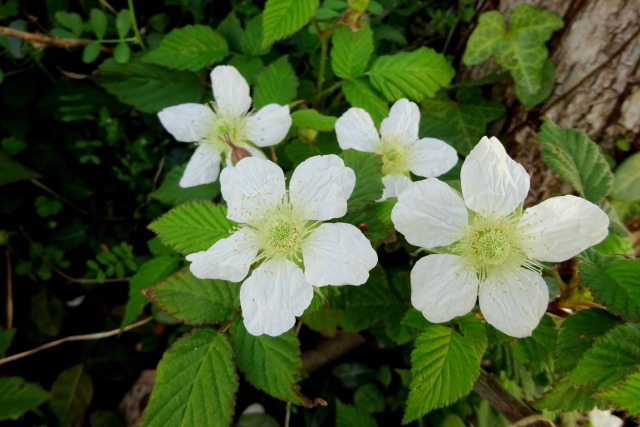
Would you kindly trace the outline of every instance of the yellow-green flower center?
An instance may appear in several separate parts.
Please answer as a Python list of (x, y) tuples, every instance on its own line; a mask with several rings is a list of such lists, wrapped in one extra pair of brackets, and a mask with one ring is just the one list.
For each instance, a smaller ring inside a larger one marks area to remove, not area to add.
[(383, 140), (380, 154), (383, 162), (382, 171), (383, 175), (398, 174), (408, 174), (410, 157), (408, 147), (395, 141), (389, 141)]

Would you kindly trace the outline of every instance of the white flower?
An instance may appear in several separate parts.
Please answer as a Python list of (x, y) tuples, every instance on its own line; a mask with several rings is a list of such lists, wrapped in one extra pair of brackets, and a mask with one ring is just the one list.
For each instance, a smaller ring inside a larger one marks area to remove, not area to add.
[(364, 235), (354, 225), (343, 223), (320, 223), (323, 221), (343, 216), (347, 209), (347, 201), (355, 186), (355, 173), (336, 155), (314, 156), (300, 164), (294, 171), (287, 192), (283, 171), (275, 164), (267, 160), (251, 157), (240, 160), (235, 167), (224, 168), (220, 177), (222, 194), (228, 205), (227, 217), (240, 224), (239, 229), (227, 238), (219, 240), (209, 250), (188, 255), (186, 259), (192, 262), (190, 268), (195, 277), (220, 279), (238, 282), (245, 279), (253, 263), (262, 262), (241, 285), (240, 300), (246, 329), (253, 335), (266, 334), (276, 336), (290, 329), (311, 302), (314, 286), (339, 285), (359, 285), (367, 281), (369, 271), (377, 264), (377, 255)]
[(250, 111), (251, 99), (247, 82), (233, 66), (216, 66), (210, 74), (214, 98), (213, 109), (206, 105), (193, 103), (183, 104), (166, 108), (159, 112), (158, 116), (162, 124), (179, 142), (195, 142), (199, 145), (191, 158), (179, 183), (181, 187), (190, 187), (214, 182), (219, 176), (221, 159), (225, 158), (226, 164), (231, 164), (231, 155), (235, 145), (237, 153), (265, 158), (264, 154), (257, 147), (272, 146), (282, 141), (291, 126), (292, 120), (289, 113), (289, 107), (271, 104), (265, 106), (255, 113)]
[(383, 174), (384, 192), (381, 200), (391, 197), (396, 197), (412, 183), (409, 172), (424, 177), (435, 177), (447, 172), (457, 163), (458, 158), (455, 150), (445, 142), (432, 138), (418, 139), (420, 114), (417, 104), (401, 98), (392, 106), (388, 117), (382, 121), (379, 135), (370, 116), (365, 110), (358, 108), (351, 108), (336, 121), (335, 128), (339, 145), (344, 151), (351, 148), (359, 151), (377, 153), (381, 158), (383, 163), (382, 170)]
[(548, 289), (540, 274), (540, 266), (537, 261), (559, 262), (569, 259), (588, 247), (598, 243), (606, 237), (609, 221), (607, 215), (597, 206), (583, 199), (571, 195), (552, 198), (522, 212), (522, 204), (529, 190), (529, 178), (523, 167), (511, 159), (497, 139), (484, 137), (464, 161), (461, 172), (462, 198), (448, 185), (434, 177), (414, 183), (401, 194), (392, 212), (392, 219), (397, 230), (404, 234), (409, 243), (426, 248), (449, 247), (447, 254), (428, 255), (417, 261), (411, 273), (412, 303), (431, 322), (444, 322), (471, 311), (479, 297), (480, 308), (487, 322), (503, 332), (515, 337), (529, 336), (538, 324), (548, 305)]

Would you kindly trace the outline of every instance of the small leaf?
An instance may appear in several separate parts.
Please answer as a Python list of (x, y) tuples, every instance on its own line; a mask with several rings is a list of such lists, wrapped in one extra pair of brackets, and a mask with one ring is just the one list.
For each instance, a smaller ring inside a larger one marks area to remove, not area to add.
[(128, 9), (123, 9), (119, 11), (116, 20), (116, 27), (119, 38), (125, 38), (131, 28), (131, 17)]
[(286, 105), (295, 98), (297, 92), (298, 82), (296, 75), (288, 60), (287, 56), (282, 56), (272, 63), (258, 76), (253, 95), (253, 105), (255, 109), (259, 109), (268, 104), (273, 104)]
[(221, 280), (207, 279), (199, 279), (193, 276), (187, 268), (170, 276), (153, 287), (147, 290), (146, 294), (163, 309), (176, 318), (185, 322), (194, 324), (217, 323), (228, 321), (232, 319), (239, 304), (239, 288), (238, 284)]
[(49, 403), (52, 411), (56, 416), (61, 425), (71, 425), (82, 424), (86, 410), (91, 402), (93, 395), (93, 382), (83, 365), (76, 365), (61, 372), (53, 382), (51, 390), (51, 399)]
[(270, 395), (282, 400), (299, 404), (305, 404), (305, 401), (297, 390), (297, 383), (302, 365), (298, 338), (291, 330), (276, 337), (265, 335), (255, 336), (248, 333), (241, 319), (237, 318), (231, 328), (231, 337), (236, 353), (236, 359), (240, 370), (248, 381), (255, 387), (266, 392)]
[(558, 335), (554, 321), (548, 316), (543, 316), (539, 324), (533, 332), (531, 336), (517, 340), (513, 348), (513, 353), (516, 359), (524, 365), (533, 367), (537, 370), (545, 369), (549, 374), (553, 369), (553, 349), (556, 348)]
[(93, 62), (97, 59), (100, 54), (101, 50), (101, 46), (99, 42), (95, 41), (86, 45), (83, 50), (82, 58), (83, 62), (88, 64)]
[(351, 79), (356, 78), (364, 73), (374, 48), (373, 41), (373, 33), (368, 25), (356, 31), (352, 31), (348, 25), (340, 25), (332, 37), (331, 64), (335, 74), (342, 79)]
[(106, 33), (107, 29), (107, 16), (102, 10), (93, 8), (95, 9), (91, 9), (90, 16), (90, 22), (95, 35), (99, 40), (103, 39)]
[(340, 400), (336, 399), (336, 427), (352, 427), (356, 426), (361, 427), (378, 427), (376, 421), (365, 411), (352, 405), (343, 404)]
[(467, 44), (463, 57), (463, 63), (466, 65), (474, 65), (479, 64), (489, 59), (497, 50), (505, 35), (505, 23), (503, 15), (497, 10), (482, 13), (479, 18), (478, 24), (469, 38)]
[(320, 113), (314, 109), (303, 109), (291, 113), (292, 125), (300, 128), (313, 129), (320, 131), (331, 131), (334, 129), (337, 118), (333, 116), (327, 116)]
[(179, 187), (179, 182), (186, 168), (186, 162), (185, 164), (177, 166), (169, 171), (159, 188), (150, 194), (153, 198), (167, 205), (174, 206), (185, 202), (194, 201), (210, 201), (219, 195), (220, 191), (220, 185), (218, 181), (210, 184), (206, 184), (185, 188)]
[(558, 126), (546, 118), (537, 137), (543, 149), (541, 157), (555, 172), (559, 173), (564, 180), (572, 185), (580, 195), (595, 203), (599, 202), (602, 198), (610, 193), (613, 181), (613, 175), (605, 159), (598, 146), (583, 133), (572, 129), (565, 129)]
[(140, 425), (146, 427), (178, 425), (189, 426), (222, 426), (230, 424), (234, 412), (235, 394), (239, 385), (233, 357), (233, 350), (227, 336), (211, 329), (202, 328), (194, 330), (177, 341), (164, 355), (158, 366), (155, 384), (150, 400)]
[(59, 334), (64, 314), (64, 307), (61, 301), (51, 292), (45, 287), (41, 287), (31, 298), (31, 302), (30, 309), (31, 319), (35, 324), (40, 332), (51, 337)]
[(297, 31), (307, 24), (314, 14), (319, 4), (319, 0), (267, 0), (263, 15), (263, 32), (262, 47), (266, 47), (275, 41), (290, 35)]
[(405, 97), (417, 102), (421, 102), (427, 97), (433, 97), (438, 90), (449, 85), (455, 74), (454, 70), (443, 55), (425, 47), (421, 47), (412, 52), (404, 52), (393, 55), (380, 56), (374, 62), (369, 72), (369, 77), (372, 85), (384, 95), (388, 101), (392, 102)]
[(19, 377), (2, 377), (0, 380), (0, 421), (9, 419), (16, 420), (23, 414), (28, 411), (37, 407), (49, 399), (49, 393), (35, 383), (30, 383)]
[(599, 394), (599, 397), (606, 399), (613, 403), (616, 407), (627, 410), (629, 412), (634, 415), (640, 415), (640, 373), (635, 373), (630, 376), (622, 383), (614, 386)]
[(131, 55), (131, 51), (128, 42), (119, 42), (114, 49), (113, 53), (115, 62), (119, 64), (125, 64), (129, 62)]
[(384, 396), (377, 386), (371, 382), (363, 385), (357, 389), (354, 395), (354, 402), (357, 407), (369, 413), (383, 412), (385, 408), (385, 400)]
[(41, 175), (17, 162), (2, 152), (0, 152), (0, 186), (17, 181), (31, 179), (37, 179), (41, 177)]
[(383, 189), (381, 168), (382, 162), (378, 155), (371, 153), (367, 153), (351, 149), (343, 152), (340, 156), (344, 161), (345, 165), (353, 170), (356, 176), (356, 185), (348, 201), (348, 211), (360, 210), (371, 204), (382, 196)]
[(353, 107), (361, 108), (368, 112), (372, 118), (376, 126), (379, 126), (380, 122), (389, 114), (389, 108), (387, 102), (380, 97), (367, 81), (358, 79), (359, 80), (349, 80), (344, 82), (342, 89), (347, 100)]
[(188, 254), (205, 250), (212, 246), (215, 242), (230, 235), (235, 223), (226, 218), (226, 207), (204, 202), (190, 202), (176, 207), (149, 225), (150, 229), (158, 234), (163, 243), (182, 253)]
[(11, 329), (5, 329), (0, 327), (0, 358), (4, 357), (8, 348), (9, 348), (13, 340), (16, 330), (15, 328)]
[(616, 169), (614, 173), (614, 179), (613, 190), (611, 195), (614, 199), (624, 201), (633, 201), (640, 200), (640, 153), (635, 153), (623, 161)]
[(174, 29), (163, 38), (158, 46), (143, 58), (144, 62), (160, 65), (179, 70), (198, 71), (223, 59), (228, 55), (228, 46), (226, 40), (212, 28), (202, 25), (188, 25), (183, 27)]

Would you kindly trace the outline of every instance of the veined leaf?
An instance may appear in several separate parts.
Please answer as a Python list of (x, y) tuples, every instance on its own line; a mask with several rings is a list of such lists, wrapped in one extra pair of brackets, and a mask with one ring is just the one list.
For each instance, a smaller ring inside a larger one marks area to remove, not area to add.
[(583, 412), (591, 411), (600, 401), (593, 397), (596, 389), (593, 385), (577, 385), (572, 383), (570, 376), (565, 376), (555, 382), (552, 389), (546, 391), (544, 395), (535, 404), (536, 408), (554, 411), (561, 411), (565, 412), (577, 410)]
[(147, 296), (174, 317), (185, 322), (194, 324), (215, 323), (228, 321), (233, 317), (239, 304), (239, 288), (237, 284), (221, 280), (207, 279), (199, 279), (193, 276), (188, 269), (184, 269), (172, 275), (146, 291)]
[(53, 382), (51, 390), (51, 399), (49, 402), (51, 409), (56, 416), (61, 425), (75, 425), (82, 422), (84, 418), (85, 412), (91, 401), (93, 394), (93, 382), (83, 365), (76, 365), (61, 372)]
[(48, 392), (35, 383), (30, 383), (19, 377), (2, 377), (0, 380), (0, 420), (16, 419), (29, 410), (35, 408), (45, 402), (50, 396)]
[(108, 92), (116, 97), (121, 101), (135, 107), (142, 112), (155, 113), (166, 107), (193, 102), (200, 102), (204, 95), (205, 88), (193, 73), (172, 70), (134, 60), (124, 64), (118, 64), (114, 59), (108, 59), (98, 67), (98, 73), (95, 81)]
[(543, 102), (552, 94), (555, 83), (555, 65), (548, 59), (544, 61), (544, 62), (541, 72), (540, 86), (538, 90), (534, 92), (529, 92), (525, 86), (521, 85), (519, 81), (515, 81), (515, 86), (516, 96), (522, 105), (527, 108), (530, 108)]
[(300, 128), (313, 129), (320, 131), (331, 131), (334, 129), (337, 118), (333, 116), (327, 116), (320, 113), (314, 109), (303, 109), (291, 113), (292, 121), (292, 125)]
[(385, 96), (389, 102), (394, 102), (400, 98), (408, 98), (419, 103), (427, 97), (433, 97), (438, 90), (449, 85), (456, 72), (442, 55), (429, 48), (422, 47), (412, 52), (404, 52), (393, 55), (381, 56), (375, 60), (369, 72), (371, 84)]
[(188, 25), (183, 27), (174, 29), (165, 36), (157, 47), (142, 58), (144, 62), (165, 66), (172, 69), (198, 71), (225, 58), (228, 53), (228, 46), (226, 40), (212, 28), (204, 25)]
[(351, 149), (343, 152), (340, 156), (344, 161), (345, 165), (353, 170), (356, 176), (356, 185), (348, 201), (348, 210), (351, 211), (362, 209), (381, 197), (383, 191), (381, 161), (378, 155), (371, 153), (367, 153)]
[(504, 38), (506, 30), (504, 17), (500, 12), (495, 10), (487, 12), (481, 14), (476, 27), (468, 40), (466, 48), (463, 57), (463, 61), (465, 65), (474, 65), (479, 64), (487, 60), (494, 54)]
[(185, 202), (197, 200), (204, 201), (214, 199), (220, 192), (220, 186), (219, 181), (209, 184), (205, 184), (187, 188), (183, 188), (179, 186), (179, 182), (186, 168), (186, 162), (185, 164), (177, 166), (169, 171), (159, 188), (151, 194), (153, 198), (167, 205), (174, 206)]
[(172, 425), (193, 426), (221, 426), (230, 424), (235, 404), (235, 394), (239, 385), (233, 357), (233, 349), (227, 337), (223, 334), (211, 329), (202, 328), (195, 330), (179, 339), (164, 355), (158, 366), (156, 380), (141, 426), (168, 426)]
[(513, 353), (516, 359), (525, 365), (531, 366), (537, 369), (546, 369), (550, 374), (553, 369), (553, 349), (556, 348), (558, 335), (554, 321), (548, 316), (543, 316), (539, 324), (533, 332), (531, 336), (517, 340), (513, 348)]
[(387, 102), (379, 97), (378, 93), (373, 89), (369, 83), (364, 80), (359, 79), (357, 80), (349, 80), (344, 82), (342, 89), (347, 100), (353, 107), (361, 108), (368, 112), (372, 118), (376, 126), (379, 126), (380, 122), (389, 114), (389, 108)]
[(619, 408), (624, 409), (635, 415), (640, 415), (640, 373), (635, 373), (628, 377), (623, 383), (616, 385), (609, 389), (599, 394), (599, 397), (609, 400), (611, 402)]
[[(477, 358), (481, 360), (487, 348), (488, 340), (486, 328), (486, 324), (481, 321), (473, 314), (469, 313), (469, 314), (456, 318), (456, 323), (460, 326), (460, 330), (466, 341), (470, 343), (473, 347)], [(416, 312), (423, 317), (424, 322), (428, 322), (419, 311), (413, 310), (415, 316)]]
[(555, 172), (559, 173), (564, 180), (572, 185), (580, 195), (595, 203), (599, 202), (602, 198), (611, 192), (613, 180), (613, 175), (607, 163), (598, 146), (583, 133), (572, 129), (565, 129), (558, 126), (546, 118), (537, 137), (543, 149), (541, 157)]
[(163, 216), (151, 223), (149, 227), (152, 231), (156, 232), (164, 244), (180, 252), (187, 254), (206, 250), (219, 240), (230, 235), (235, 223), (226, 218), (226, 208), (212, 203), (192, 202), (175, 207)]
[(352, 31), (347, 25), (340, 25), (332, 37), (331, 62), (335, 75), (343, 79), (350, 79), (357, 78), (365, 72), (368, 63), (373, 51), (373, 33), (368, 25), (356, 31)]
[(290, 35), (297, 31), (307, 24), (314, 14), (319, 4), (319, 0), (267, 0), (263, 15), (263, 33), (262, 46), (265, 47), (277, 40)]
[(282, 56), (271, 64), (258, 76), (253, 95), (253, 105), (254, 109), (258, 109), (268, 104), (273, 104), (286, 105), (295, 98), (297, 92), (298, 82), (296, 75), (288, 60), (287, 56)]
[(247, 332), (241, 319), (237, 318), (231, 328), (231, 337), (236, 353), (236, 359), (240, 370), (252, 385), (279, 399), (303, 405), (307, 404), (306, 400), (297, 390), (297, 383), (302, 365), (298, 339), (292, 330), (276, 337), (266, 335), (254, 336)]
[(613, 191), (610, 195), (615, 199), (625, 201), (631, 201), (640, 200), (640, 153), (635, 153), (623, 161), (616, 169), (614, 173), (614, 178)]
[(363, 410), (355, 406), (342, 403), (341, 401), (336, 399), (336, 427), (352, 427), (356, 426), (361, 427), (376, 427), (378, 425), (373, 417)]
[(345, 289), (344, 294), (346, 302), (346, 308), (341, 317), (340, 321), (345, 331), (350, 332), (360, 331), (367, 328), (375, 323), (383, 317), (389, 307), (397, 304), (395, 297), (389, 288), (385, 272), (381, 267), (377, 266), (371, 272), (368, 281), (362, 285)]
[(403, 424), (417, 419), (434, 409), (440, 408), (453, 402), (471, 391), (473, 383), (480, 373), (479, 364), (480, 360), (471, 344), (451, 328), (435, 325), (421, 334), (415, 341), (415, 347), (411, 355), (411, 384)]

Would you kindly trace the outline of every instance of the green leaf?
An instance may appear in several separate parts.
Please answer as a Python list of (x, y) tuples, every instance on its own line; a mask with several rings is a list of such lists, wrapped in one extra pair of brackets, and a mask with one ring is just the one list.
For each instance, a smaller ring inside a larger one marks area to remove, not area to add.
[(282, 56), (267, 67), (258, 77), (253, 94), (253, 105), (255, 109), (259, 109), (268, 104), (274, 103), (281, 105), (286, 105), (295, 98), (297, 92), (298, 82), (296, 75), (288, 60), (288, 56)]
[(269, 46), (262, 46), (263, 22), (262, 15), (257, 15), (246, 24), (244, 35), (241, 41), (241, 49), (243, 54), (250, 56), (258, 56), (264, 54), (269, 51)]
[(373, 41), (373, 33), (368, 25), (356, 31), (352, 31), (348, 25), (340, 25), (332, 37), (331, 63), (334, 73), (339, 77), (343, 79), (351, 79), (356, 78), (364, 73), (374, 48)]
[(581, 310), (563, 321), (559, 335), (558, 344), (555, 349), (555, 368), (558, 372), (567, 373), (571, 372), (582, 358), (585, 352), (592, 347), (597, 338), (603, 335), (616, 326), (620, 324), (620, 321), (605, 311), (600, 309), (591, 308), (589, 309)]
[(368, 383), (359, 387), (354, 394), (354, 402), (357, 407), (369, 413), (383, 412), (385, 408), (385, 398), (383, 394), (374, 383)]
[(422, 112), (424, 116), (420, 124), (420, 134), (425, 137), (437, 138), (443, 140), (451, 145), (462, 155), (467, 155), (486, 133), (488, 124), (504, 115), (506, 110), (502, 104), (484, 99), (479, 88), (461, 90), (457, 91), (457, 101), (453, 101), (445, 93), (439, 94), (436, 98), (424, 100)]
[(500, 45), (505, 35), (506, 29), (503, 15), (497, 10), (486, 12), (481, 14), (476, 27), (468, 40), (466, 48), (463, 57), (463, 63), (466, 65), (474, 65), (479, 64), (489, 59), (496, 51)]
[[(466, 341), (470, 343), (473, 347), (477, 358), (481, 360), (487, 348), (488, 340), (486, 328), (486, 324), (471, 313), (463, 316), (457, 317), (455, 321), (459, 325), (460, 330)], [(417, 312), (425, 320), (423, 321), (428, 323), (421, 313), (414, 309), (413, 312)]]
[(565, 412), (577, 410), (581, 412), (586, 412), (591, 410), (597, 405), (599, 401), (593, 397), (596, 390), (593, 385), (576, 385), (572, 383), (570, 376), (566, 376), (555, 382), (552, 389), (546, 391), (542, 398), (535, 403), (536, 408), (554, 411), (560, 411)]
[(129, 62), (131, 55), (131, 50), (127, 42), (121, 42), (116, 45), (113, 52), (114, 54), (114, 61), (119, 64), (126, 64)]
[(613, 181), (613, 175), (605, 159), (598, 146), (583, 133), (572, 129), (563, 129), (546, 118), (537, 137), (543, 149), (541, 157), (555, 172), (559, 173), (564, 180), (572, 185), (581, 196), (595, 203), (599, 202), (602, 198), (610, 193)]
[(545, 369), (550, 373), (553, 369), (553, 349), (556, 347), (558, 335), (554, 322), (550, 316), (543, 316), (539, 324), (533, 332), (531, 336), (517, 340), (513, 348), (513, 353), (516, 359), (523, 364), (534, 368), (537, 370)]
[(214, 330), (202, 328), (195, 330), (179, 339), (164, 355), (158, 366), (154, 387), (141, 426), (171, 426), (175, 425), (190, 426), (221, 426), (230, 424), (234, 412), (235, 394), (239, 385), (231, 344), (225, 335)]
[(302, 362), (298, 338), (292, 330), (275, 337), (267, 335), (254, 336), (247, 332), (242, 320), (238, 317), (231, 327), (231, 337), (236, 353), (236, 359), (240, 370), (246, 379), (255, 387), (266, 392), (270, 395), (279, 399), (297, 404), (307, 404), (306, 400), (297, 390), (297, 382), (302, 366)]
[(131, 28), (131, 18), (130, 13), (128, 9), (123, 9), (119, 11), (116, 20), (116, 27), (119, 38), (125, 38)]
[(342, 89), (347, 100), (353, 107), (361, 108), (368, 112), (372, 118), (376, 126), (379, 126), (380, 122), (389, 114), (389, 108), (387, 102), (380, 97), (367, 81), (358, 79), (359, 80), (349, 80), (344, 82)]
[(388, 308), (396, 303), (396, 299), (390, 290), (384, 270), (377, 265), (370, 273), (369, 278), (366, 283), (357, 287), (348, 287), (344, 292), (346, 303), (346, 308), (341, 317), (340, 322), (346, 332), (356, 332), (367, 328), (375, 323), (384, 316)]
[(235, 223), (226, 218), (226, 210), (225, 206), (204, 202), (190, 202), (176, 207), (149, 225), (149, 229), (157, 233), (164, 244), (180, 252), (187, 254), (206, 250), (219, 240), (230, 235)]
[(80, 37), (83, 31), (83, 24), (82, 19), (80, 15), (76, 13), (70, 13), (63, 11), (59, 11), (55, 13), (55, 19), (63, 26), (71, 30), (73, 37), (78, 38)]
[(54, 336), (59, 334), (64, 314), (64, 307), (62, 302), (49, 290), (45, 287), (41, 287), (31, 298), (30, 311), (31, 319), (41, 333), (50, 336)]
[(189, 25), (172, 30), (164, 37), (156, 48), (143, 57), (143, 61), (149, 63), (160, 65), (179, 70), (198, 71), (224, 59), (229, 52), (226, 40), (209, 26), (199, 25)]
[(415, 341), (415, 347), (411, 354), (411, 384), (403, 424), (417, 419), (434, 409), (440, 408), (454, 402), (471, 391), (473, 383), (480, 373), (479, 359), (471, 343), (449, 327), (434, 325), (421, 334)]
[(83, 365), (76, 365), (61, 372), (53, 382), (51, 390), (51, 397), (49, 404), (52, 411), (56, 416), (61, 425), (72, 425), (81, 424), (84, 418), (85, 413), (93, 397), (93, 383), (91, 377), (86, 371)]
[(297, 31), (307, 24), (314, 14), (319, 4), (319, 0), (267, 0), (263, 15), (263, 30), (262, 47), (266, 47), (275, 41), (290, 35)]
[(539, 89), (535, 92), (530, 92), (517, 81), (515, 83), (516, 96), (522, 105), (527, 108), (530, 108), (543, 102), (552, 94), (555, 83), (555, 66), (548, 58), (544, 63), (541, 72), (541, 80)]
[(0, 186), (17, 181), (31, 179), (37, 179), (41, 177), (41, 175), (17, 162), (2, 152), (0, 152)]
[(593, 346), (585, 353), (573, 372), (572, 377), (575, 382), (587, 384), (591, 382), (595, 383), (596, 387), (601, 388), (612, 385), (623, 380), (632, 373), (640, 369), (640, 324), (629, 324), (617, 326), (595, 342)]
[(107, 29), (107, 16), (102, 10), (93, 8), (95, 9), (91, 9), (90, 16), (90, 22), (95, 35), (99, 40), (103, 39), (106, 33)]
[(408, 98), (419, 103), (427, 97), (433, 97), (438, 90), (449, 85), (455, 74), (454, 70), (443, 55), (425, 47), (421, 47), (412, 52), (404, 52), (393, 55), (380, 56), (374, 62), (369, 72), (369, 77), (372, 85), (384, 95), (389, 102), (394, 102), (400, 98)]
[(356, 426), (361, 427), (378, 427), (376, 421), (365, 411), (352, 405), (343, 404), (340, 400), (336, 399), (336, 427), (352, 427)]
[(312, 312), (306, 313), (302, 316), (303, 323), (310, 329), (320, 333), (324, 336), (333, 337), (336, 335), (339, 321), (342, 311), (337, 309), (327, 307), (323, 307)]
[(208, 201), (213, 199), (219, 195), (220, 191), (220, 185), (218, 181), (210, 184), (206, 184), (185, 188), (179, 187), (179, 182), (186, 168), (186, 162), (185, 164), (177, 166), (169, 171), (159, 188), (150, 194), (153, 198), (167, 205), (173, 206), (190, 201)]
[(614, 173), (614, 180), (613, 189), (611, 196), (615, 199), (623, 201), (633, 201), (640, 200), (640, 153), (635, 153), (623, 161), (616, 169)]
[(381, 197), (383, 191), (381, 161), (378, 155), (371, 153), (367, 153), (351, 149), (343, 152), (340, 156), (344, 161), (345, 165), (350, 168), (355, 172), (356, 180), (356, 185), (348, 201), (348, 211), (360, 210), (371, 204)]
[(175, 257), (167, 256), (161, 256), (152, 259), (142, 264), (129, 283), (129, 297), (125, 309), (125, 315), (122, 322), (121, 328), (131, 323), (141, 314), (144, 307), (149, 302), (142, 292), (143, 289), (149, 288), (168, 276), (176, 270), (178, 263)]
[(640, 373), (635, 373), (628, 377), (624, 382), (613, 387), (599, 394), (599, 397), (609, 400), (611, 402), (619, 408), (624, 409), (634, 415), (640, 415)]
[(239, 288), (237, 284), (221, 280), (207, 279), (199, 279), (193, 276), (187, 268), (170, 276), (146, 291), (147, 296), (175, 318), (191, 324), (221, 323), (232, 319), (239, 304)]
[(39, 406), (49, 398), (49, 393), (36, 384), (27, 382), (23, 379), (19, 377), (2, 377), (0, 380), (0, 421), (9, 419), (16, 420), (24, 413)]
[(166, 107), (192, 102), (200, 102), (204, 95), (205, 89), (193, 73), (170, 70), (157, 66), (146, 64), (137, 60), (132, 61), (123, 66), (112, 59), (108, 59), (98, 67), (98, 73), (96, 77), (96, 82), (111, 94), (117, 97), (120, 101), (133, 106), (143, 112), (156, 113)]
[(83, 50), (82, 58), (83, 62), (88, 64), (93, 62), (97, 59), (100, 54), (101, 50), (101, 44), (97, 40), (86, 45)]
[(638, 286), (638, 277), (640, 277), (640, 259), (627, 260), (623, 259), (608, 263), (602, 267), (587, 261), (581, 263), (579, 267), (579, 273), (584, 283), (590, 287), (595, 298), (606, 306), (611, 312), (629, 320), (640, 320), (640, 286)]
[(292, 113), (291, 112), (292, 125), (300, 128), (313, 129), (320, 131), (331, 131), (334, 129), (337, 118), (333, 116), (327, 116), (320, 113), (314, 109), (305, 109), (303, 110), (298, 110)]
[(8, 348), (9, 348), (13, 340), (16, 330), (15, 328), (11, 329), (5, 329), (0, 327), (0, 358), (4, 357)]

